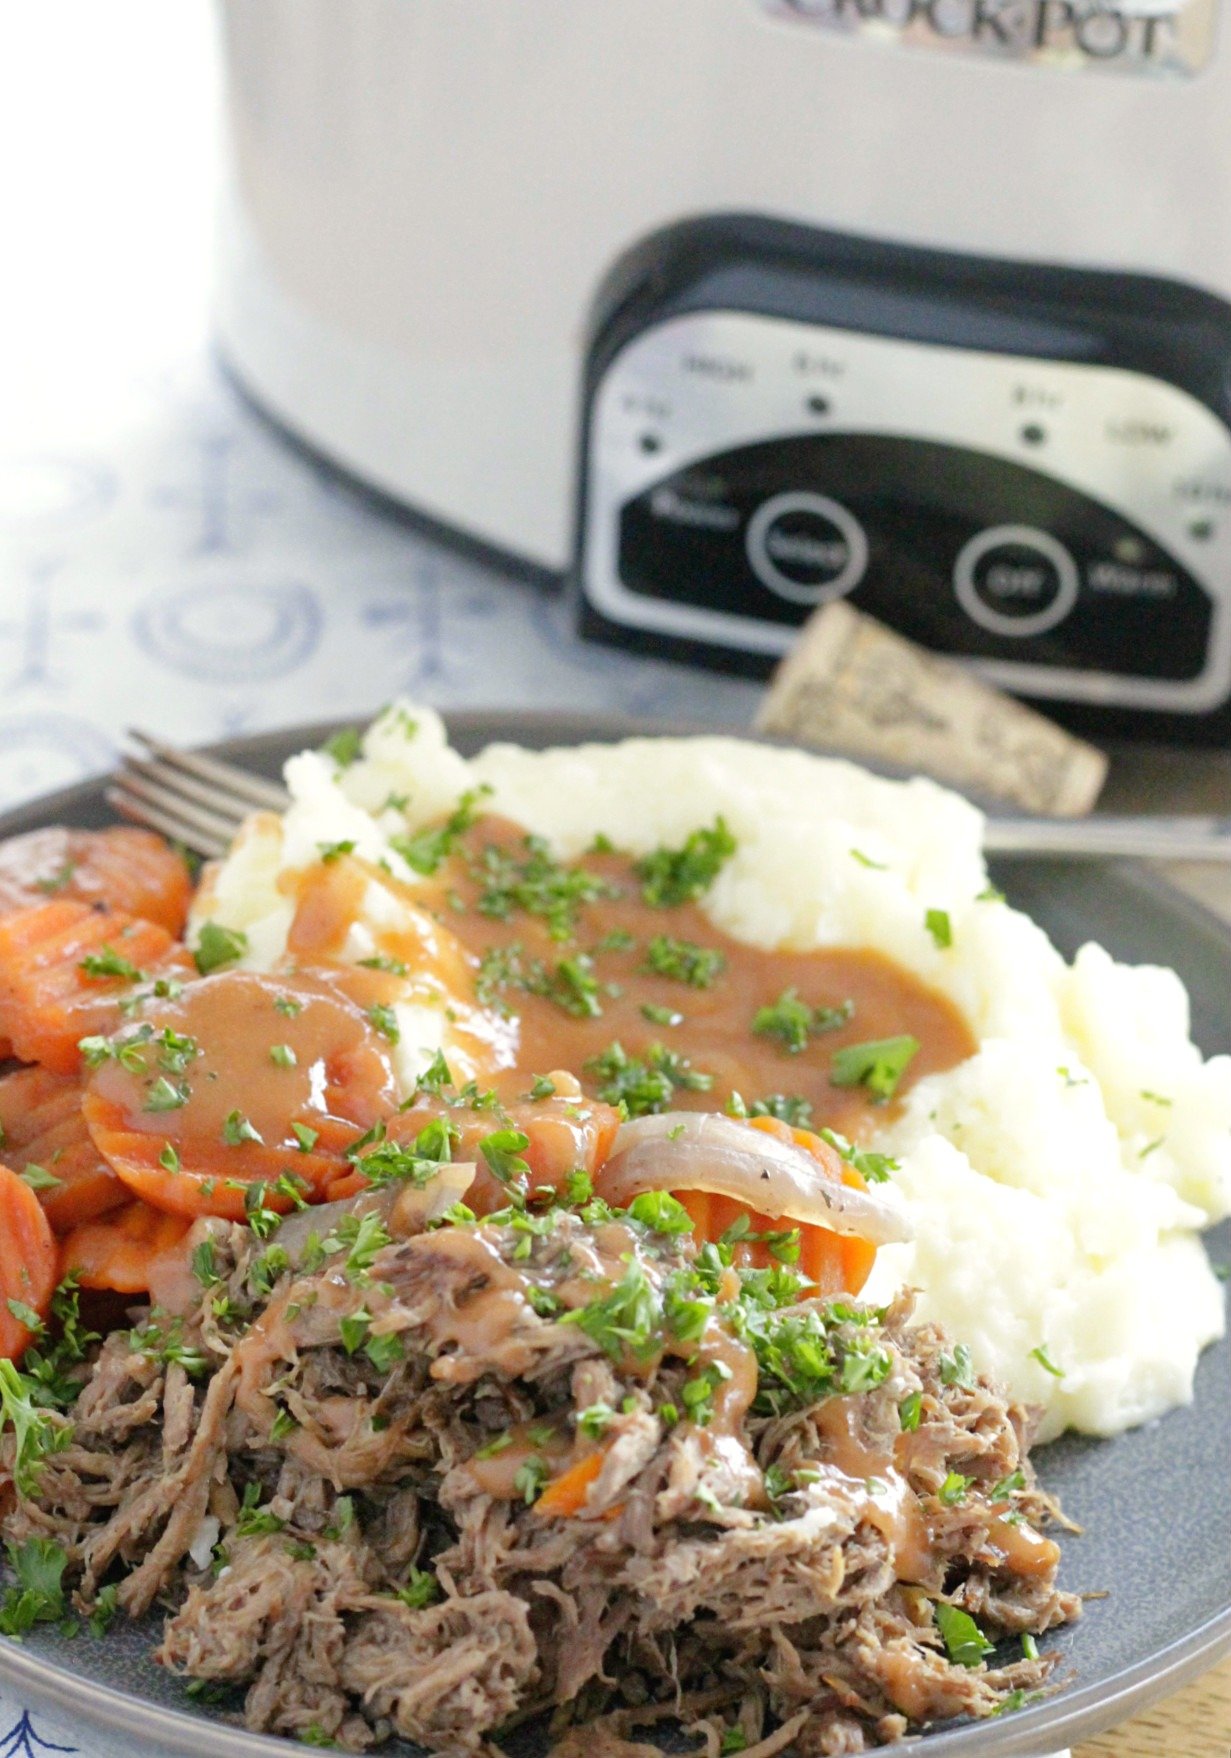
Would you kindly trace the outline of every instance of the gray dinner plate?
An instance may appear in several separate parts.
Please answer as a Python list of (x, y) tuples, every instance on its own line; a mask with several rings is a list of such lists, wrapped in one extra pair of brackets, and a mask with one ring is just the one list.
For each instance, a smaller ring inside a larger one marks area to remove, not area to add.
[[(1207, 1350), (1199, 1366), (1194, 1404), (1111, 1442), (1065, 1437), (1036, 1455), (1043, 1479), (1084, 1533), (1065, 1541), (1062, 1580), (1070, 1588), (1095, 1594), (1078, 1625), (1056, 1637), (1068, 1683), (1056, 1696), (995, 1721), (942, 1727), (925, 1736), (928, 1758), (994, 1758), (1043, 1753), (1093, 1735), (1166, 1694), (1231, 1651), (1231, 1346), (1225, 1341)], [(62, 1749), (65, 1728), (90, 1758), (236, 1758), (288, 1751), (287, 1742), (249, 1734), (215, 1710), (197, 1708), (149, 1657), (156, 1631), (149, 1625), (114, 1629), (103, 1640), (40, 1629), (21, 1645), (0, 1638), (0, 1691), (5, 1701), (48, 1718)], [(996, 877), (1014, 904), (1030, 912), (1068, 956), (1085, 940), (1097, 939), (1121, 960), (1173, 965), (1189, 988), (1195, 1038), (1206, 1053), (1231, 1051), (1231, 929), (1147, 872), (1124, 866), (1036, 861), (1003, 864)], [(600, 717), (505, 712), (448, 714), (453, 742), (468, 755), (497, 737), (537, 747), (681, 729)], [(54, 822), (90, 827), (110, 820), (99, 781), (40, 800), (0, 819), (0, 837)], [(234, 741), (218, 750), (269, 776), (297, 749), (320, 742), (332, 728), (316, 725)], [(8, 1735), (0, 1729), (3, 1755), (39, 1751), (28, 1714)], [(1231, 1239), (1225, 1226), (1208, 1237), (1215, 1261), (1231, 1257)]]

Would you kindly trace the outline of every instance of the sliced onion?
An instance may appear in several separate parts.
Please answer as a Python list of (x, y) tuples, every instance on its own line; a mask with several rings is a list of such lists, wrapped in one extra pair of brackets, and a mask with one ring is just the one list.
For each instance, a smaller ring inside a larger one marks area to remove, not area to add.
[(913, 1235), (902, 1214), (870, 1193), (842, 1183), (840, 1157), (832, 1149), (832, 1172), (814, 1155), (740, 1121), (711, 1113), (679, 1112), (641, 1118), (625, 1123), (617, 1134), (612, 1154), (595, 1179), (601, 1195), (614, 1206), (625, 1207), (637, 1193), (648, 1190), (698, 1190), (727, 1196), (762, 1214), (818, 1225), (836, 1233), (858, 1236), (878, 1245), (906, 1241)]
[(276, 1240), (295, 1262), (313, 1234), (324, 1239), (344, 1216), (378, 1213), (394, 1238), (402, 1238), (419, 1231), (464, 1198), (477, 1172), (474, 1162), (442, 1163), (437, 1174), (422, 1186), (400, 1182), (361, 1191), (350, 1198), (302, 1209), (285, 1218), (277, 1231)]

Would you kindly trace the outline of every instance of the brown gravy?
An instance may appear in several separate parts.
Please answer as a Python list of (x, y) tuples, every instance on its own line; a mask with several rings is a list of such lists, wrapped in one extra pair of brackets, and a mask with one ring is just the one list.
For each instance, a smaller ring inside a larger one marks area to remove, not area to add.
[[(516, 826), (491, 817), (479, 821), (441, 871), (428, 902), (454, 937), (476, 958), (517, 947), (523, 967), (537, 960), (553, 972), (561, 960), (585, 953), (598, 988), (599, 1016), (577, 1018), (551, 998), (509, 983), (494, 996), (509, 1018), (511, 1042), (506, 1050), (521, 1075), (567, 1067), (595, 1087), (584, 1065), (617, 1041), (634, 1058), (658, 1043), (687, 1057), (694, 1069), (712, 1077), (707, 1090), (676, 1089), (673, 1108), (718, 1109), (736, 1091), (749, 1103), (775, 1093), (796, 1096), (811, 1104), (813, 1122), (856, 1136), (875, 1103), (864, 1087), (836, 1088), (829, 1079), (832, 1055), (843, 1046), (909, 1034), (921, 1044), (898, 1089), (903, 1092), (926, 1075), (955, 1066), (977, 1048), (970, 1029), (955, 1006), (884, 955), (868, 949), (766, 950), (736, 941), (713, 924), (697, 902), (662, 909), (646, 904), (631, 861), (619, 854), (594, 854), (574, 864), (609, 884), (617, 893), (582, 905), (570, 941), (553, 940), (544, 921), (519, 910), (500, 921), (477, 909), (482, 889), (472, 870), (489, 846), (521, 855), (525, 834)], [(791, 1055), (779, 1040), (752, 1032), (754, 1014), (792, 989), (813, 1008), (854, 1005), (848, 1023), (810, 1038), (803, 1052)], [(711, 987), (698, 988), (646, 968), (648, 944), (662, 934), (721, 954), (723, 964)], [(677, 1025), (646, 1017), (646, 1008), (682, 1016)], [(627, 936), (632, 944), (611, 946), (611, 936)]]

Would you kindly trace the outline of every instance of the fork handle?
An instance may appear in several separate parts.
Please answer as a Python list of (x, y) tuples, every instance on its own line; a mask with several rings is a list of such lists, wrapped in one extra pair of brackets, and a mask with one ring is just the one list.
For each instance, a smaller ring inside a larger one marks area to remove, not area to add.
[(1133, 858), (1150, 860), (1231, 862), (1231, 819), (1213, 816), (1106, 816), (1077, 819), (993, 818), (986, 820), (984, 842), (986, 853), (1002, 856), (1053, 856), (1071, 858)]

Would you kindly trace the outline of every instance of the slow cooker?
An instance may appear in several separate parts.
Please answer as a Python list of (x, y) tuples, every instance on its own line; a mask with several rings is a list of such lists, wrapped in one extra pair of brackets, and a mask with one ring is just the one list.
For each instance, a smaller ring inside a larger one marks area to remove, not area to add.
[(279, 421), (338, 464), (458, 535), (573, 584), (586, 634), (727, 668), (768, 671), (815, 607), (840, 597), (1089, 730), (1225, 742), (1231, 735), (1231, 51), (1210, 0), (534, 0), (221, 0), (229, 115), (219, 319), (223, 349), (240, 380)]

